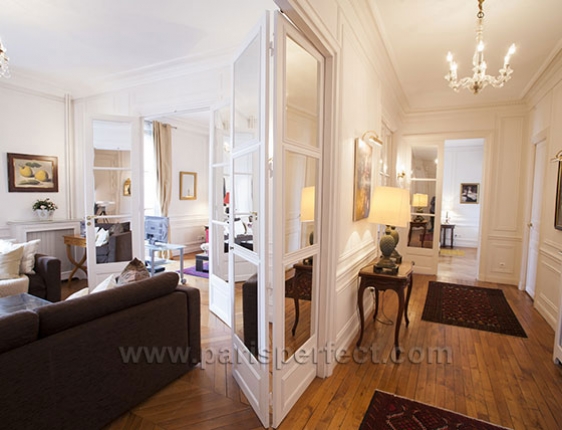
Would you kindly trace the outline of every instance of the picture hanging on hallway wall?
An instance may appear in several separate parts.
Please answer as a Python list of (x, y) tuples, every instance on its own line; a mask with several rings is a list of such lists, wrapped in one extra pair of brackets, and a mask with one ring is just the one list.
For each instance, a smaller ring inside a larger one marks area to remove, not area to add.
[(556, 195), (555, 218), (555, 228), (562, 231), (562, 194), (561, 196), (562, 190), (562, 163), (558, 161), (558, 169), (557, 190)]
[(58, 192), (58, 165), (56, 156), (47, 156), (7, 153), (8, 171), (8, 192)]
[(355, 158), (354, 181), (354, 197), (353, 220), (358, 221), (368, 217), (370, 208), (372, 175), (372, 166), (373, 148), (371, 144), (361, 139), (355, 139)]
[(461, 183), (460, 194), (460, 204), (479, 204), (479, 185), (481, 184), (475, 183)]

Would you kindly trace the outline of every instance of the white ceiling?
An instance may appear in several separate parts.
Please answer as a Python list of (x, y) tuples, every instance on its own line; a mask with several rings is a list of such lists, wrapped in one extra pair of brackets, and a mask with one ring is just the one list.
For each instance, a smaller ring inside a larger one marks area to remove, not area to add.
[[(53, 84), (74, 95), (87, 94), (95, 83), (162, 66), (209, 56), (231, 55), (266, 9), (276, 9), (272, 0), (101, 0), (0, 0), (0, 36), (8, 51), (14, 85), (24, 78), (32, 78)], [(410, 109), (417, 110), (487, 104), (520, 100), (548, 63), (562, 46), (562, 0), (486, 0), (484, 4), (485, 20), (484, 38), (487, 43), (485, 52), (489, 73), (498, 71), (510, 42), (516, 42), (519, 51), (512, 57), (513, 79), (502, 89), (487, 88), (476, 97), (464, 89), (459, 95), (448, 87), (444, 77), (447, 71), (446, 52), (452, 50), (458, 63), (460, 78), (471, 73), (471, 60), (474, 49), (477, 0), (368, 0), (372, 6), (390, 56)]]
[(488, 86), (477, 96), (466, 90), (456, 93), (448, 87), (448, 83), (444, 78), (448, 70), (446, 55), (448, 51), (452, 51), (459, 66), (459, 78), (472, 75), (472, 58), (475, 48), (477, 0), (369, 0), (379, 25), (397, 75), (410, 106), (414, 110), (488, 104), (520, 100), (553, 57), (562, 47), (562, 0), (486, 0), (483, 5), (485, 15), (484, 24), (485, 59), (488, 65), (488, 73), (496, 75), (503, 62), (504, 57), (510, 44), (515, 43), (518, 49), (511, 62), (514, 72), (510, 81), (501, 90)]

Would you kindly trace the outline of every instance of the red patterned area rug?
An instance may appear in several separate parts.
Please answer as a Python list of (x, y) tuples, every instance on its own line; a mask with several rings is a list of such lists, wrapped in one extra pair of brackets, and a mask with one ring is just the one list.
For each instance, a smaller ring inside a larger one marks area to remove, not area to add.
[(422, 316), (422, 320), (470, 328), (522, 337), (528, 337), (509, 305), (502, 290), (495, 289), (460, 285), (434, 281), (430, 281), (426, 300)]
[(369, 407), (360, 426), (360, 430), (458, 430), (496, 430), (505, 428), (472, 418), (450, 411), (431, 406), (395, 395), (376, 390), (373, 396)]

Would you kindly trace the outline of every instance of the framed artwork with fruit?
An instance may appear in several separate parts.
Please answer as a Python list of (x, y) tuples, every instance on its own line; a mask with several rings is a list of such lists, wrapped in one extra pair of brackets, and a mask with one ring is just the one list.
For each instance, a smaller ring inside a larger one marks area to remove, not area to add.
[(21, 154), (7, 153), (8, 171), (8, 192), (58, 192), (58, 169), (56, 156), (45, 156)]

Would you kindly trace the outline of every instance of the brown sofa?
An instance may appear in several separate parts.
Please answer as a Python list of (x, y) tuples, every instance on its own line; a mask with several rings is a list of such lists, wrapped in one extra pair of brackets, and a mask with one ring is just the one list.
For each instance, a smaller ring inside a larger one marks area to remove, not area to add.
[(201, 351), (200, 332), (200, 290), (185, 286), (178, 286), (179, 276), (172, 272), (165, 272), (154, 277), (109, 290), (70, 300), (0, 316), (0, 421), (0, 427), (18, 429), (100, 429), (176, 379), (200, 362)]

